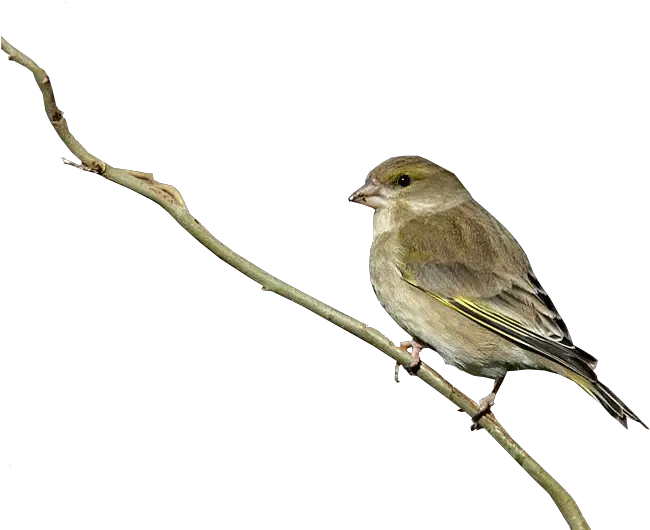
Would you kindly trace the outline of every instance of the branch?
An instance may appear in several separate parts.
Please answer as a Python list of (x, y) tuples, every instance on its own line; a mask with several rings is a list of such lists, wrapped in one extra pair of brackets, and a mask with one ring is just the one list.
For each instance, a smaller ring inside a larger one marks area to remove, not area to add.
[[(80, 160), (81, 165), (64, 159), (64, 163), (95, 173), (147, 197), (161, 206), (184, 228), (203, 245), (219, 258), (262, 286), (263, 290), (270, 291), (298, 304), (349, 332), (383, 352), (401, 365), (407, 366), (411, 360), (410, 355), (397, 347), (378, 331), (291, 286), (266, 272), (229, 249), (219, 241), (191, 215), (180, 194), (173, 186), (157, 182), (150, 173), (114, 168), (86, 151), (70, 132), (62, 111), (57, 107), (50, 79), (44, 70), (2, 38), (1, 49), (9, 55), (9, 59), (23, 66), (32, 72), (43, 96), (46, 113), (51, 124), (70, 151)], [(577, 505), (568, 492), (513, 440), (491, 413), (480, 418), (479, 423), (522, 467), (552, 498), (572, 530), (590, 530)], [(453, 386), (423, 362), (416, 375), (472, 417), (478, 412), (478, 405)]]

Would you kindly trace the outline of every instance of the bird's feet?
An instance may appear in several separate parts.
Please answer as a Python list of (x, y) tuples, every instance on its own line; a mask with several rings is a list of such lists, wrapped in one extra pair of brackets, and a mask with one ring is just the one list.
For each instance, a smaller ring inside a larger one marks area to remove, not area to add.
[(491, 412), (491, 407), (494, 406), (496, 393), (493, 392), (479, 401), (479, 411), (472, 417), (472, 421), (471, 430), (480, 430), (482, 427), (477, 423), (482, 417)]
[[(409, 364), (405, 366), (406, 371), (411, 375), (416, 375), (421, 364), (420, 353), (425, 346), (415, 340), (400, 342), (400, 349), (406, 352), (411, 356), (411, 360)], [(395, 381), (399, 383), (398, 375), (400, 364), (397, 362), (395, 370)], [(412, 350), (409, 352), (409, 348)]]
[[(400, 349), (410, 354), (411, 358), (411, 362), (405, 368), (411, 375), (415, 375), (421, 363), (420, 357), (420, 353), (424, 347), (424, 345), (414, 340), (410, 341), (400, 342)], [(410, 352), (407, 351), (411, 348)]]

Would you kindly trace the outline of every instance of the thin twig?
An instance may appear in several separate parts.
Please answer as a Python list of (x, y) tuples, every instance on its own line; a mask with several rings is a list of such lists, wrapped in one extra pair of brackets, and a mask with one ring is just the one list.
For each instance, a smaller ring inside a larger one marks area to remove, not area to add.
[(99, 174), (99, 171), (90, 167), (86, 166), (82, 164), (79, 164), (69, 160), (64, 157), (61, 157), (64, 164), (72, 166), (82, 170), (85, 171), (94, 173)]
[[(300, 305), (369, 343), (396, 361), (399, 365), (408, 366), (411, 361), (410, 354), (394, 345), (378, 331), (312, 297), (267, 273), (231, 250), (220, 242), (190, 214), (179, 192), (173, 186), (157, 183), (149, 173), (114, 168), (87, 152), (69, 131), (62, 112), (56, 104), (49, 76), (34, 62), (2, 38), (1, 47), (9, 56), (11, 60), (25, 67), (32, 72), (38, 85), (42, 92), (47, 116), (62, 140), (72, 153), (80, 160), (81, 164), (68, 161), (64, 162), (87, 171), (97, 173), (152, 200), (161, 206), (194, 237), (218, 257), (262, 286), (264, 290), (271, 291)], [(485, 429), (523, 468), (552, 498), (572, 530), (590, 530), (575, 502), (562, 486), (513, 440), (491, 413), (479, 419), (479, 425)], [(478, 405), (453, 386), (423, 362), (416, 375), (472, 417), (478, 412)]]

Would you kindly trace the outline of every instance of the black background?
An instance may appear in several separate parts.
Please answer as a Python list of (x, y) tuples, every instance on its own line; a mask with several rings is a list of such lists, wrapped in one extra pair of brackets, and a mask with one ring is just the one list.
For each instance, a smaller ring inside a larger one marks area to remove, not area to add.
[[(360, 524), (454, 521), (462, 528), (497, 520), (500, 528), (557, 528), (562, 523), (548, 500), (486, 433), (469, 433), (467, 418), (410, 377), (391, 385), (391, 363), (364, 344), (274, 296), (265, 296), (187, 237), (156, 205), (96, 176), (61, 167), (61, 147), (40, 112), (39, 94), (30, 77), (0, 58), (0, 88), (3, 107), (0, 173), (3, 182), (5, 346), (0, 362), (0, 477), (8, 489), (8, 528), (109, 528), (126, 520), (147, 527), (205, 526), (234, 518), (241, 524)], [(634, 130), (636, 95), (602, 79), (595, 86), (585, 71), (561, 82), (517, 78), (487, 92), (485, 76), (463, 84), (432, 71), (415, 81), (391, 65), (376, 73), (359, 63), (346, 70), (332, 50), (297, 53), (296, 39), (256, 39), (243, 30), (227, 39), (220, 34), (224, 24), (180, 30), (103, 18), (73, 8), (56, 12), (26, 29), (0, 28), (53, 72), (58, 102), (83, 143), (124, 167), (157, 168), (182, 188), (194, 214), (220, 231), (245, 255), (363, 318), (390, 327), (367, 290), (367, 211), (347, 204), (343, 198), (387, 150), (427, 151), (444, 160), (528, 243), (527, 247), (578, 343), (601, 359), (602, 374), (647, 416), (647, 374), (644, 168), (640, 140)], [(594, 521), (633, 521), (644, 511), (648, 445), (638, 427), (623, 433), (607, 415), (559, 377), (509, 377), (496, 408), (525, 447), (562, 479)], [(486, 388), (461, 375), (476, 399)], [(412, 86), (426, 84), (422, 101), (414, 99)]]

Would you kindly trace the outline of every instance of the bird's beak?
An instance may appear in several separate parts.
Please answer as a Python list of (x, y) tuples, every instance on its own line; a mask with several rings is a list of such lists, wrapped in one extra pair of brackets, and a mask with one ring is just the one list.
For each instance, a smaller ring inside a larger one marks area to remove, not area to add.
[(384, 196), (382, 188), (372, 182), (368, 182), (356, 191), (349, 197), (349, 201), (368, 206), (374, 209), (384, 206), (386, 203), (386, 199)]

